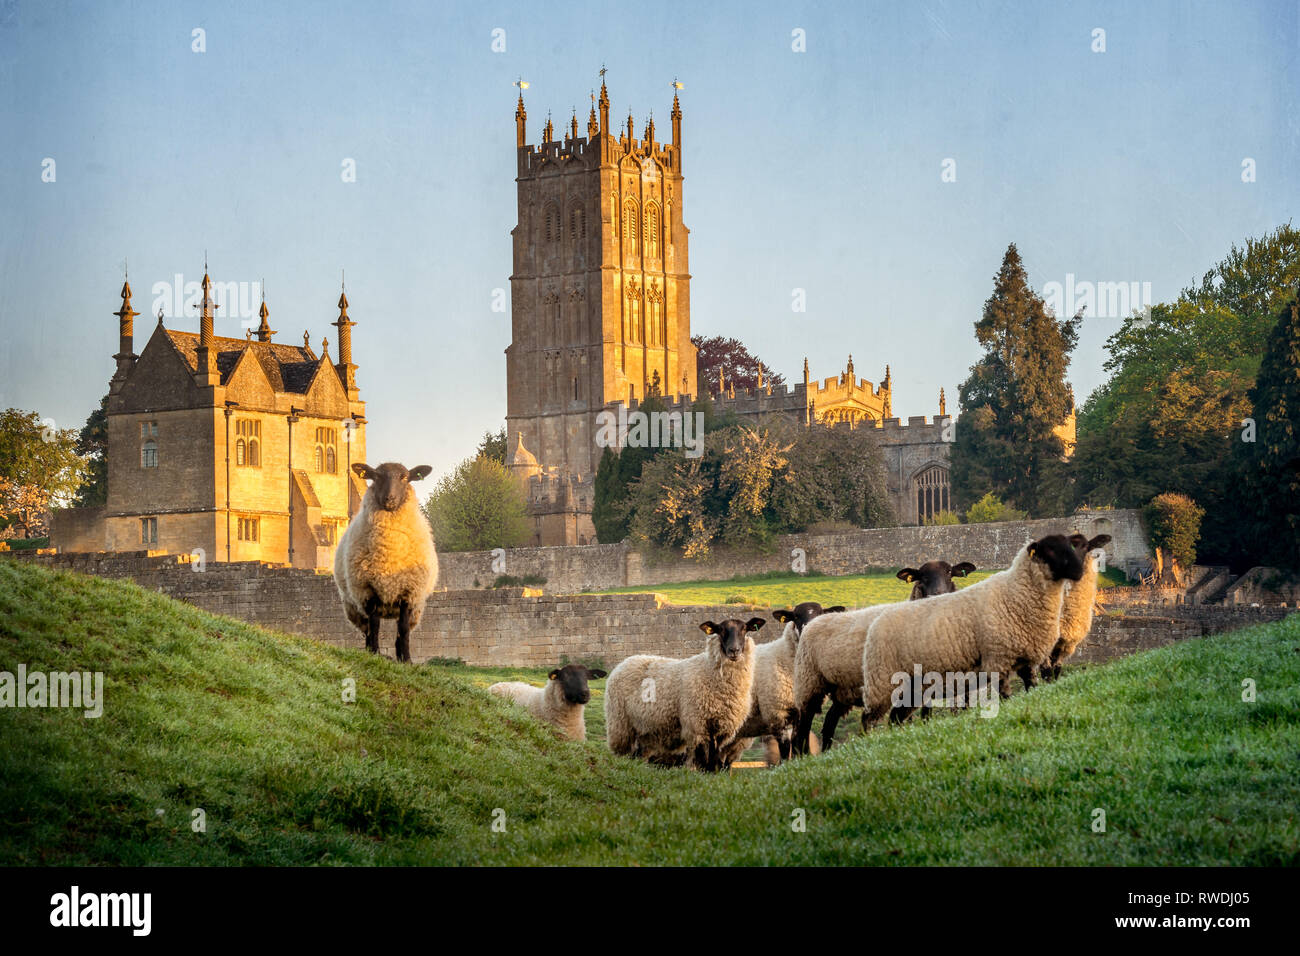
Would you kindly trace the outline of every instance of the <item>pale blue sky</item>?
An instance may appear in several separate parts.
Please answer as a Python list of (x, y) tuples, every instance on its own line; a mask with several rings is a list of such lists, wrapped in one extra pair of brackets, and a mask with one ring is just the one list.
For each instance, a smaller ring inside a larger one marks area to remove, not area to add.
[[(895, 414), (934, 414), (941, 384), (952, 398), (978, 353), (971, 331), (1008, 242), (1018, 242), (1035, 288), (1054, 281), (1150, 282), (1155, 301), (1168, 300), (1238, 242), (1292, 219), (1300, 196), (1300, 23), (1296, 3), (920, 3), (526, 4), (13, 3), (0, 1), (0, 324), (0, 405), (34, 409), (64, 425), (79, 425), (105, 391), (113, 366), (122, 261), (129, 258), (140, 349), (149, 331), (153, 282), (200, 278), (206, 248), (214, 281), (266, 282), (272, 324), (287, 341), (332, 339), (340, 269), (346, 268), (361, 396), (368, 402), (370, 456), (448, 470), (504, 418), (509, 315), (491, 312), (492, 290), (508, 287), (515, 208), (514, 78), (525, 77), (532, 143), (550, 109), (560, 125), (576, 105), (582, 118), (603, 61), (616, 119), (633, 107), (639, 132), (650, 109), (666, 132), (673, 77), (681, 79), (694, 332), (736, 336), (792, 380), (807, 354), (816, 377), (836, 375), (851, 351), (859, 375), (875, 381), (892, 364)], [(1103, 345), (1120, 318), (1089, 316), (1069, 375), (1081, 402), (1102, 380)], [(791, 313), (792, 289), (806, 289), (808, 313)], [(356, 159), (358, 182), (341, 182), (343, 159)], [(243, 335), (237, 319), (218, 319), (219, 334)], [(206, 30), (206, 53), (191, 52), (193, 28)], [(506, 30), (506, 53), (491, 52), (493, 28)], [(957, 182), (940, 182), (944, 159), (956, 160)], [(44, 158), (56, 160), (57, 182), (41, 182)], [(1242, 183), (1242, 160), (1255, 159), (1257, 182)], [(793, 29), (806, 31), (806, 53), (791, 51)], [(1105, 29), (1106, 52), (1092, 52), (1094, 28)], [(197, 329), (193, 313), (169, 326)]]

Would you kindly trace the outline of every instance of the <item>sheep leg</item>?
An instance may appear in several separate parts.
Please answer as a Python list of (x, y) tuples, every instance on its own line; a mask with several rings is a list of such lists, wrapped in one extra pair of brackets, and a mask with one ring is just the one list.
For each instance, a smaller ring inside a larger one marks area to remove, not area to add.
[(1037, 683), (1037, 678), (1035, 673), (1036, 667), (1027, 661), (1016, 661), (1016, 672), (1020, 677), (1026, 691), (1032, 689)]
[(367, 615), (366, 638), (366, 649), (373, 654), (378, 654), (379, 648), (380, 617), (377, 598), (372, 597), (366, 601), (365, 611)]
[(829, 750), (832, 745), (835, 731), (840, 718), (849, 711), (850, 705), (844, 704), (837, 700), (832, 700), (831, 706), (823, 723), (821, 741), (823, 752)]
[(820, 711), (825, 695), (819, 693), (802, 702), (799, 708), (799, 721), (793, 744), (793, 750), (796, 755), (808, 754), (809, 742), (813, 720)]
[(891, 724), (900, 724), (906, 720), (916, 709), (916, 707), (904, 706), (900, 706), (891, 709), (889, 717)]
[(412, 609), (409, 601), (404, 600), (400, 603), (397, 627), (397, 635), (395, 651), (398, 661), (405, 662), (410, 662), (409, 643), (409, 638), (411, 627), (411, 615)]

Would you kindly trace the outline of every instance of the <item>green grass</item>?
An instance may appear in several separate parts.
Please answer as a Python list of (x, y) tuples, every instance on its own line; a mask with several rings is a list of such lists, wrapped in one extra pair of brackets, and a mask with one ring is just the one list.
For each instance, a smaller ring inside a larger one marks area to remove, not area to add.
[[(0, 864), (546, 864), (1300, 864), (1300, 619), (1185, 643), (1079, 672), (1006, 702), (994, 720), (966, 713), (870, 732), (824, 754), (780, 767), (713, 776), (655, 768), (609, 754), (598, 740), (568, 744), (483, 689), (490, 681), (540, 672), (433, 665), (414, 667), (213, 616), (130, 585), (0, 561), (0, 670), (103, 670), (105, 714), (95, 721), (68, 710), (0, 709)], [(191, 809), (207, 813), (207, 833), (191, 832)], [(357, 702), (341, 702), (341, 681), (356, 679)], [(1255, 704), (1240, 700), (1245, 677), (1258, 682)], [(1106, 810), (1106, 833), (1092, 832), (1093, 808)], [(599, 706), (588, 706), (593, 736), (599, 735)], [(801, 810), (807, 831), (791, 830)]]
[[(907, 600), (913, 586), (896, 578), (897, 569), (885, 569), (856, 575), (833, 576), (812, 574), (800, 575), (789, 572), (736, 577), (725, 581), (699, 581), (618, 588), (596, 593), (661, 593), (672, 603), (681, 605), (748, 604), (764, 607), (788, 607), (804, 601), (816, 601), (826, 606), (840, 604), (850, 608)], [(960, 588), (990, 576), (994, 571), (977, 571), (964, 578), (959, 578), (954, 581)]]
[[(906, 600), (911, 593), (911, 585), (897, 579), (897, 568), (874, 570), (862, 574), (838, 576), (773, 572), (750, 576), (739, 576), (723, 581), (698, 581), (637, 586), (592, 592), (606, 594), (661, 593), (672, 603), (680, 605), (745, 604), (771, 608), (786, 607), (805, 601), (816, 601), (825, 606), (861, 607)], [(1098, 586), (1103, 588), (1126, 584), (1122, 570), (1111, 568), (1098, 576)], [(964, 578), (954, 579), (959, 589), (995, 574), (996, 569), (977, 570)]]

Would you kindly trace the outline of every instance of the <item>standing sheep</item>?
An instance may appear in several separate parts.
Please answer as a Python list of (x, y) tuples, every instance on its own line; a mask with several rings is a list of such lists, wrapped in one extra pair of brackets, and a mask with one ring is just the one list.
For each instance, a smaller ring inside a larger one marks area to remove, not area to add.
[(795, 704), (794, 685), (794, 663), (799, 640), (808, 623), (823, 614), (845, 612), (843, 605), (824, 608), (817, 602), (803, 602), (790, 609), (779, 609), (772, 612), (773, 618), (785, 625), (781, 638), (756, 646), (750, 714), (730, 748), (732, 759), (745, 751), (756, 736), (764, 736), (767, 747), (767, 763), (771, 766), (790, 758), (793, 738), (798, 724), (799, 712)]
[(411, 482), (421, 480), (432, 471), (426, 464), (408, 471), (403, 465), (391, 461), (374, 468), (362, 462), (352, 465), (353, 472), (371, 482), (358, 512), (339, 541), (334, 562), (334, 579), (348, 620), (365, 635), (367, 651), (378, 654), (380, 621), (384, 618), (397, 618), (396, 656), (399, 661), (410, 662), (409, 634), (419, 624), (426, 602), (437, 583), (438, 562), (430, 527), (419, 506)]
[[(838, 722), (851, 708), (862, 704), (862, 653), (869, 628), (884, 609), (898, 605), (886, 604), (851, 611), (832, 618), (823, 617), (809, 624), (796, 650), (794, 691), (799, 720), (793, 744), (795, 753), (809, 753), (812, 723), (827, 695), (831, 696), (831, 706), (823, 723), (821, 738), (821, 750), (831, 747)], [(940, 559), (923, 563), (920, 568), (904, 568), (897, 573), (898, 578), (913, 585), (909, 602), (956, 591), (953, 578), (966, 576), (977, 568), (969, 562), (961, 562), (954, 566)]]
[(607, 677), (606, 671), (596, 669), (589, 669), (582, 665), (568, 664), (550, 672), (545, 687), (538, 687), (522, 682), (499, 682), (488, 687), (489, 693), (506, 698), (523, 707), (540, 721), (553, 725), (568, 740), (585, 741), (584, 707), (590, 700), (589, 680)]
[(1032, 672), (1049, 654), (1059, 637), (1062, 594), (1066, 581), (1077, 581), (1083, 576), (1082, 560), (1069, 539), (1059, 533), (1029, 543), (1018, 553), (1010, 568), (962, 590), (927, 600), (887, 606), (871, 625), (863, 651), (862, 666), (864, 724), (874, 723), (889, 714), (893, 721), (903, 720), (917, 705), (916, 701), (894, 707), (893, 693), (900, 679), (912, 680), (917, 668), (923, 674), (955, 675), (978, 671), (997, 676), (1001, 697), (1009, 696), (1009, 674)]
[(1042, 679), (1052, 681), (1059, 677), (1063, 661), (1072, 655), (1087, 636), (1091, 628), (1097, 590), (1098, 564), (1094, 552), (1110, 542), (1112, 536), (1103, 534), (1088, 540), (1083, 535), (1075, 534), (1069, 539), (1084, 563), (1084, 571), (1081, 579), (1071, 585), (1063, 598), (1060, 631), (1060, 636), (1048, 659), (1040, 668)]
[(749, 714), (755, 642), (748, 635), (765, 625), (765, 619), (755, 617), (746, 622), (732, 619), (719, 622), (705, 621), (698, 626), (708, 635), (705, 652), (683, 660), (647, 655), (629, 657), (614, 668), (606, 685), (605, 708), (607, 743), (615, 754), (639, 756), (656, 763), (681, 763), (713, 772), (728, 766), (726, 746), (733, 741)]

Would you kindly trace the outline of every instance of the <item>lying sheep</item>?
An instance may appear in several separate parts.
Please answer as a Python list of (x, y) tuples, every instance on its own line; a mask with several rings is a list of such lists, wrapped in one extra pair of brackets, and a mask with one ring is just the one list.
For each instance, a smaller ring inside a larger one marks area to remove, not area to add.
[(732, 745), (728, 756), (732, 759), (747, 750), (755, 737), (764, 736), (767, 763), (770, 767), (790, 757), (790, 750), (799, 717), (794, 694), (794, 664), (797, 647), (805, 626), (821, 614), (845, 612), (843, 605), (824, 608), (817, 602), (803, 602), (790, 609), (779, 609), (772, 612), (773, 618), (785, 625), (781, 638), (756, 646), (750, 713)]
[(1111, 535), (1101, 534), (1089, 540), (1082, 535), (1071, 535), (1070, 540), (1084, 563), (1083, 577), (1066, 591), (1062, 604), (1060, 636), (1047, 661), (1040, 666), (1040, 674), (1044, 680), (1052, 681), (1059, 677), (1063, 661), (1072, 655), (1087, 636), (1092, 624), (1097, 589), (1098, 563), (1093, 553), (1111, 541)]
[(748, 633), (759, 629), (767, 622), (757, 617), (745, 622), (732, 619), (719, 622), (705, 621), (698, 626), (708, 635), (704, 652), (683, 660), (646, 655), (629, 657), (614, 668), (607, 683), (604, 708), (608, 746), (614, 753), (642, 757), (655, 763), (682, 764), (710, 771), (724, 769), (733, 755), (725, 748), (733, 741), (749, 714), (755, 645)]
[(347, 619), (365, 635), (367, 651), (378, 654), (380, 619), (397, 618), (396, 656), (399, 661), (410, 661), (409, 634), (418, 625), (428, 598), (436, 586), (438, 571), (437, 557), (429, 523), (421, 511), (410, 483), (427, 477), (432, 468), (424, 464), (408, 471), (403, 465), (389, 461), (375, 468), (361, 462), (351, 466), (354, 473), (371, 482), (360, 507), (337, 545), (333, 574)]
[[(862, 655), (868, 629), (884, 609), (897, 605), (887, 604), (856, 610), (831, 618), (823, 617), (809, 624), (796, 652), (794, 691), (799, 720), (793, 743), (795, 753), (809, 753), (812, 723), (827, 695), (831, 696), (831, 706), (823, 723), (821, 738), (821, 750), (830, 748), (839, 719), (852, 708), (862, 704)], [(928, 561), (918, 569), (904, 568), (896, 574), (899, 579), (913, 584), (909, 601), (954, 592), (953, 577), (965, 577), (976, 568), (968, 561), (953, 566), (943, 561)]]
[(864, 726), (878, 721), (888, 714), (895, 721), (905, 719), (920, 702), (913, 700), (896, 704), (892, 697), (902, 675), (910, 682), (915, 672), (949, 675), (983, 672), (997, 678), (1000, 695), (1009, 696), (1009, 674), (1030, 674), (1050, 653), (1059, 636), (1062, 595), (1066, 581), (1077, 581), (1083, 576), (1082, 560), (1069, 539), (1059, 533), (1029, 543), (1018, 553), (1010, 568), (960, 591), (885, 608), (870, 626), (862, 656)]
[(590, 700), (589, 680), (607, 677), (606, 672), (576, 664), (568, 664), (549, 673), (547, 682), (542, 688), (521, 682), (499, 682), (488, 687), (489, 693), (509, 699), (528, 710), (538, 720), (553, 725), (568, 740), (585, 741), (584, 707)]

